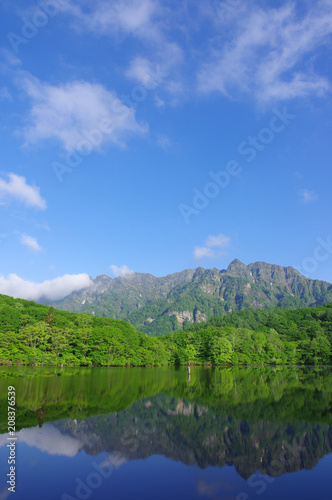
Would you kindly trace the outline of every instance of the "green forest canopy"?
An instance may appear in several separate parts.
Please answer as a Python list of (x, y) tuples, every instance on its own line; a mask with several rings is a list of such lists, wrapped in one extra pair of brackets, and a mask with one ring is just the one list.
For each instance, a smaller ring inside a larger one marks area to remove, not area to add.
[(187, 330), (169, 333), (163, 337), (151, 337), (137, 331), (130, 324), (120, 320), (95, 317), (85, 313), (78, 314), (57, 310), (47, 306), (24, 300), (0, 295), (0, 364), (6, 365), (93, 366), (155, 366), (181, 364), (279, 364), (331, 364), (332, 328), (332, 305), (321, 306), (294, 310), (275, 309), (269, 310), (245, 310), (211, 318), (207, 323), (196, 324)]

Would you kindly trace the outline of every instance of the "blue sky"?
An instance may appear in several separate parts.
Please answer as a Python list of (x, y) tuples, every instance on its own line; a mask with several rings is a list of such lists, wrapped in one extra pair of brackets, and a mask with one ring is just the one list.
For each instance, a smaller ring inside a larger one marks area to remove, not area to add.
[(332, 281), (331, 174), (332, 142), (331, 64), (332, 5), (330, 1), (243, 1), (99, 0), (93, 3), (84, 0), (8, 1), (1, 2), (0, 91), (1, 118), (0, 218), (0, 292), (38, 300), (42, 294), (55, 299), (86, 286), (98, 274), (127, 275), (131, 270), (160, 276), (199, 266), (222, 269), (236, 257), (246, 264), (259, 261), (294, 267), (310, 278)]

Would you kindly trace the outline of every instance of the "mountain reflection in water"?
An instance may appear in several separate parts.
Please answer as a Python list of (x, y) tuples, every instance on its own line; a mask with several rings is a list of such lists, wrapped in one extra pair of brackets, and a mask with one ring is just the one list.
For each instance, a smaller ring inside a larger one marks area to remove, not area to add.
[[(83, 491), (75, 491), (77, 477), (84, 477), (84, 468), (111, 467), (115, 474), (95, 489), (84, 483), (92, 498), (129, 498), (128, 483), (136, 480), (135, 498), (152, 499), (156, 477), (165, 482), (163, 493), (170, 495), (176, 500), (183, 488), (194, 498), (233, 498), (239, 500), (254, 498), (272, 498), (279, 494), (286, 498), (297, 498), (293, 489), (306, 487), (301, 498), (322, 498), (331, 476), (322, 472), (327, 459), (331, 466), (332, 430), (332, 373), (330, 369), (279, 368), (191, 369), (189, 385), (187, 369), (94, 369), (56, 370), (61, 376), (54, 376), (51, 370), (38, 373), (38, 377), (27, 376), (33, 374), (17, 370), (0, 379), (1, 396), (5, 394), (7, 385), (16, 385), (17, 399), (18, 448), (30, 463), (33, 456), (48, 463), (57, 462), (62, 481), (54, 468), (42, 480), (49, 492), (47, 498), (79, 499)], [(17, 486), (17, 500), (29, 487), (32, 493), (33, 467), (27, 479), (29, 464), (18, 460), (18, 468), (23, 474)], [(302, 477), (294, 483), (295, 477), (301, 471), (321, 472), (320, 486), (313, 493)], [(0, 441), (2, 458), (8, 436), (1, 429)], [(143, 492), (137, 484), (148, 473)], [(292, 487), (282, 490), (283, 481), (291, 479)], [(107, 484), (114, 488), (113, 495), (106, 496)], [(171, 491), (173, 479), (177, 484), (177, 494)], [(2, 415), (5, 402), (1, 400)], [(68, 484), (61, 489), (61, 481)], [(195, 481), (195, 492), (190, 490)], [(191, 481), (186, 476), (193, 473)]]

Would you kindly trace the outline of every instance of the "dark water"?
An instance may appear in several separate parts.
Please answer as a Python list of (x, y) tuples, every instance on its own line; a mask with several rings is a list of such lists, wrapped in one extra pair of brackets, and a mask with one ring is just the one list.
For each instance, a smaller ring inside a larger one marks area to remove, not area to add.
[[(0, 442), (0, 500), (12, 497), (16, 500), (131, 499), (165, 499), (169, 500), (202, 499), (220, 500), (281, 499), (321, 500), (332, 498), (332, 370), (283, 368), (226, 369), (192, 368), (189, 376), (187, 369), (160, 368), (154, 369), (115, 368), (95, 369), (0, 369), (0, 409), (1, 413)], [(6, 483), (8, 471), (7, 386), (14, 386), (16, 394), (16, 494), (8, 492)]]

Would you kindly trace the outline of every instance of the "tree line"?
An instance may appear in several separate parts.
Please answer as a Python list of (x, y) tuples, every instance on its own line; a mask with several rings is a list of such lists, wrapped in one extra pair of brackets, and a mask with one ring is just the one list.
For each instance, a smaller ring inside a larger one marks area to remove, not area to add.
[(84, 313), (79, 314), (66, 312), (32, 302), (0, 295), (0, 365), (61, 366), (154, 366), (192, 364), (237, 365), (260, 364), (289, 364), (312, 365), (331, 364), (332, 328), (332, 305), (292, 310), (277, 309), (267, 310), (246, 310), (213, 317), (206, 323), (196, 324), (184, 331), (172, 332), (162, 337), (151, 337), (135, 330), (133, 326), (123, 321), (97, 317)]

